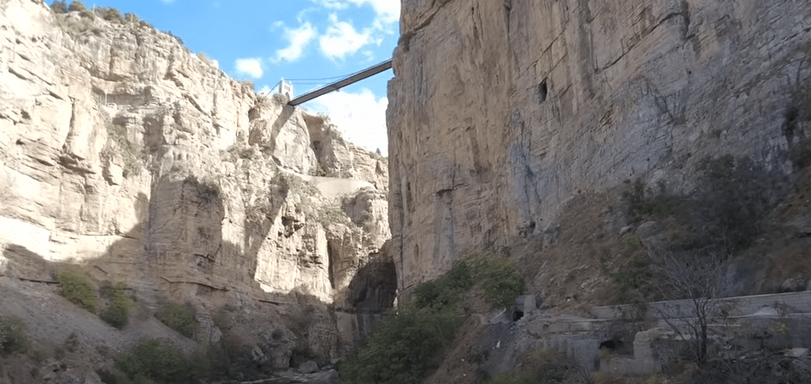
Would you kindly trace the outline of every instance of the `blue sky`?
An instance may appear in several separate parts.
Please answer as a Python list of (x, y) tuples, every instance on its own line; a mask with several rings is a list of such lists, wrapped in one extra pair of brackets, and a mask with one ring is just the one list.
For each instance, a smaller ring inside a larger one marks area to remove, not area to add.
[[(399, 37), (400, 0), (104, 0), (85, 0), (85, 6), (112, 6), (123, 12), (131, 12), (153, 24), (158, 30), (169, 31), (181, 38), (192, 52), (201, 52), (218, 63), (219, 67), (234, 78), (253, 81), (258, 92), (268, 92), (283, 78), (293, 80), (295, 94), (299, 94), (337, 79), (328, 79), (356, 72), (390, 58)], [(386, 83), (394, 74), (389, 70), (381, 74), (304, 104), (306, 110), (326, 113), (345, 133), (346, 138), (371, 150), (387, 152), (385, 120)]]

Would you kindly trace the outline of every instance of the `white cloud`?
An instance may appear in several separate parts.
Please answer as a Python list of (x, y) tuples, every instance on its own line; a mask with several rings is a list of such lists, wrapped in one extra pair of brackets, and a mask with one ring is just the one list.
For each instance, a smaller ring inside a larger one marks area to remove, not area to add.
[(292, 62), (297, 60), (302, 57), (304, 51), (311, 41), (315, 39), (318, 30), (309, 22), (302, 23), (299, 27), (294, 29), (285, 27), (283, 23), (278, 22), (273, 25), (284, 29), (284, 37), (289, 43), (287, 47), (276, 51), (276, 56), (271, 60), (275, 62), (284, 61)]
[(381, 25), (390, 24), (399, 21), (400, 11), (400, 0), (310, 0), (314, 3), (328, 9), (339, 10), (345, 9), (351, 4), (360, 7), (368, 6), (372, 8), (376, 16), (375, 23)]
[(350, 24), (343, 21), (339, 21), (337, 15), (333, 14), (329, 15), (330, 25), (325, 34), (320, 37), (319, 42), (320, 47), (325, 56), (331, 59), (343, 59), (348, 55), (353, 54), (372, 41), (369, 30), (359, 32)]
[[(310, 0), (314, 3), (329, 9), (335, 9), (337, 10), (344, 9), (349, 5), (345, 1), (339, 0)], [(395, 0), (398, 1), (400, 0)]]
[(245, 58), (241, 59), (237, 59), (235, 64), (236, 72), (241, 75), (246, 75), (256, 79), (262, 78), (263, 72), (261, 63), (261, 59), (257, 58)]
[(383, 154), (387, 155), (387, 131), (385, 117), (388, 101), (386, 97), (377, 98), (369, 89), (363, 88), (359, 93), (355, 93), (339, 91), (326, 94), (318, 98), (312, 102), (312, 109), (327, 114), (330, 118), (341, 130), (347, 140), (370, 150), (380, 149)]
[(359, 7), (366, 5), (372, 7), (376, 15), (376, 20), (383, 24), (388, 24), (399, 21), (400, 11), (400, 0), (346, 0), (349, 2)]

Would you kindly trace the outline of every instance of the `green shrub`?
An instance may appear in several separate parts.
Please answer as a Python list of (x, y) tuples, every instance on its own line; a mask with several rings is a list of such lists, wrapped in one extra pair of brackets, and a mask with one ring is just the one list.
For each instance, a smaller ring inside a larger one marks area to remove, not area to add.
[(87, 10), (86, 6), (81, 2), (79, 1), (72, 1), (68, 7), (68, 11), (72, 12), (75, 11), (79, 12)]
[[(661, 184), (658, 191), (646, 190), (641, 180), (636, 180), (624, 195), (629, 207), (629, 216), (635, 221), (651, 219), (662, 220), (668, 242), (662, 245), (662, 250), (679, 254), (692, 251), (710, 252), (729, 255), (751, 246), (761, 232), (763, 221), (770, 208), (781, 197), (781, 175), (765, 171), (763, 167), (746, 157), (737, 159), (729, 154), (713, 158), (705, 158), (699, 161), (696, 188), (689, 196), (678, 196), (667, 193)], [(600, 258), (601, 269), (609, 276), (618, 289), (619, 302), (640, 302), (662, 299), (660, 290), (655, 288), (654, 270), (656, 266), (648, 257), (638, 236), (631, 234), (624, 238), (615, 263), (609, 263), (611, 254), (606, 251)]]
[(644, 294), (650, 288), (651, 276), (650, 263), (640, 238), (634, 234), (630, 234), (622, 239), (623, 248), (612, 263), (612, 254), (606, 249), (603, 250), (598, 258), (601, 271), (609, 277), (616, 287), (618, 291), (617, 300), (621, 303), (640, 302), (640, 296), (633, 293)]
[(189, 305), (173, 303), (167, 303), (160, 306), (156, 315), (159, 320), (174, 330), (187, 337), (191, 337), (198, 328), (198, 324), (195, 319), (193, 310)]
[(464, 294), (477, 285), (481, 287), (486, 301), (493, 305), (510, 305), (524, 288), (524, 280), (513, 263), (506, 259), (475, 256), (456, 262), (451, 270), (433, 281), (422, 283), (413, 290), (413, 304), (405, 304), (395, 313), (384, 319), (354, 357), (341, 365), (341, 383), (419, 383), (428, 372), (435, 367), (437, 354), (453, 340), (455, 332), (462, 321), (458, 308)]
[(477, 256), (472, 256), (457, 262), (451, 270), (433, 281), (424, 283), (414, 289), (415, 304), (418, 308), (452, 306), (457, 304), (461, 299), (460, 295), (466, 292), (476, 285), (481, 286), (485, 301), (494, 306), (507, 306), (511, 305), (524, 288), (526, 283), (514, 263), (505, 258)]
[(16, 353), (28, 354), (31, 350), (31, 345), (27, 335), (25, 325), (20, 319), (12, 317), (0, 317), (0, 350), (3, 354)]
[[(256, 153), (253, 147), (247, 147), (239, 150), (238, 153), (239, 158), (246, 160), (253, 160), (257, 158), (257, 157)], [(203, 53), (201, 59), (206, 57)], [(200, 54), (199, 52), (198, 57), (200, 57), (201, 53)]]
[(141, 21), (139, 17), (136, 14), (127, 12), (123, 15), (125, 22), (138, 23)]
[(139, 175), (141, 171), (143, 163), (141, 159), (143, 149), (138, 145), (129, 141), (127, 137), (127, 128), (121, 125), (108, 122), (107, 127), (108, 136), (110, 140), (105, 146), (100, 155), (102, 159), (110, 160), (117, 155), (121, 156), (124, 162), (123, 167), (123, 176), (126, 177), (130, 175)]
[(104, 282), (100, 288), (100, 292), (101, 296), (110, 302), (101, 313), (100, 318), (111, 325), (120, 329), (128, 324), (128, 312), (133, 304), (131, 300), (125, 293), (126, 286), (120, 282), (114, 285), (109, 282)]
[(122, 328), (128, 324), (128, 311), (123, 308), (115, 306), (107, 306), (100, 314), (100, 318), (109, 324), (119, 329)]
[[(93, 11), (86, 9), (79, 12), (83, 22), (82, 28), (85, 30), (90, 29), (90, 27), (94, 24), (92, 23), (95, 19), (95, 15)], [(97, 30), (97, 27), (92, 29)]]
[[(191, 382), (194, 377), (193, 366), (176, 347), (167, 341), (156, 339), (145, 339), (140, 341), (139, 345), (133, 350), (118, 359), (116, 365), (120, 372), (128, 379), (135, 383), (142, 383), (152, 381), (158, 383), (182, 383)], [(128, 380), (120, 380), (126, 382)]]
[(473, 270), (467, 260), (462, 260), (457, 262), (451, 270), (434, 280), (423, 283), (416, 287), (414, 291), (414, 303), (417, 308), (428, 308), (441, 309), (445, 307), (455, 307), (461, 300), (461, 295), (471, 289), (474, 284)]
[(184, 43), (182, 39), (178, 36), (174, 35), (171, 31), (166, 31), (167, 34), (172, 37), (176, 40), (178, 44), (183, 45), (184, 45)]
[(99, 303), (95, 292), (95, 286), (91, 278), (87, 273), (71, 267), (67, 267), (59, 270), (56, 277), (59, 284), (59, 294), (75, 305), (94, 314)]
[(759, 165), (746, 157), (737, 160), (730, 155), (725, 155), (714, 159), (710, 158), (704, 159), (699, 167), (701, 184), (698, 198), (693, 207), (697, 230), (707, 236), (697, 246), (709, 246), (731, 252), (748, 247), (757, 237), (761, 230), (761, 222), (769, 206), (778, 182)]
[(190, 175), (184, 181), (184, 183), (194, 186), (196, 188), (197, 196), (202, 200), (208, 203), (217, 202), (221, 195), (221, 190), (219, 185), (216, 181), (208, 179), (200, 180), (196, 176)]
[(680, 196), (667, 193), (661, 184), (658, 192), (646, 190), (641, 180), (636, 180), (624, 195), (629, 207), (629, 215), (633, 221), (638, 222), (647, 219), (660, 220), (673, 217), (677, 226), (683, 228), (690, 236), (682, 240), (682, 244), (668, 244), (678, 250), (709, 248), (727, 252), (733, 252), (748, 247), (760, 232), (762, 220), (769, 206), (774, 203), (781, 192), (779, 175), (767, 172), (764, 168), (747, 157), (736, 159), (730, 155), (725, 155), (715, 158), (706, 158), (700, 161), (698, 168), (697, 189), (689, 196)]
[(117, 372), (102, 371), (98, 372), (104, 382), (110, 384), (165, 384), (209, 382), (218, 377), (230, 377), (229, 368), (230, 361), (225, 349), (217, 347), (201, 347), (197, 349), (188, 357), (169, 341), (158, 339), (142, 339), (136, 347), (116, 360)]
[(51, 5), (51, 8), (53, 12), (59, 14), (63, 14), (68, 12), (68, 7), (66, 1), (62, 0), (54, 0)]
[(395, 313), (384, 319), (377, 327), (365, 345), (359, 350), (357, 355), (340, 366), (340, 383), (365, 384), (397, 384), (420, 383), (425, 375), (435, 367), (435, 357), (438, 351), (452, 341), (456, 329), (462, 321), (456, 311), (427, 308), (420, 309), (413, 306), (406, 305)]
[(141, 20), (138, 22), (140, 27), (149, 29), (154, 30), (154, 26), (150, 23), (144, 20)]
[(623, 303), (628, 303), (631, 299), (630, 292), (638, 290), (649, 281), (651, 274), (648, 268), (648, 263), (643, 259), (639, 257), (634, 257), (626, 267), (615, 272), (609, 273), (609, 276), (619, 290), (618, 300)]
[(622, 244), (625, 249), (632, 252), (642, 249), (644, 246), (641, 239), (638, 235), (633, 234), (629, 234), (622, 239)]
[(326, 205), (321, 207), (316, 211), (311, 219), (313, 219), (321, 224), (326, 227), (331, 224), (340, 223), (348, 221), (348, 217), (343, 210), (339, 206), (333, 205)]
[(480, 365), (484, 364), (488, 360), (489, 356), (489, 350), (483, 350), (478, 352), (468, 354), (465, 360), (471, 364)]
[(523, 277), (513, 262), (504, 258), (486, 258), (479, 256), (475, 256), (469, 260), (473, 265), (474, 274), (473, 278), (482, 289), (485, 301), (494, 306), (501, 306), (505, 307), (511, 305), (524, 289), (525, 283)]
[(287, 175), (280, 171), (271, 179), (271, 183), (277, 185), (281, 188), (283, 193), (292, 192), (296, 194), (304, 194), (313, 196), (320, 194), (320, 192), (317, 187), (308, 181), (294, 175)]
[(222, 309), (217, 312), (211, 315), (211, 320), (215, 326), (223, 331), (227, 329), (230, 322), (229, 317), (225, 310)]
[(634, 223), (638, 223), (648, 219), (662, 219), (673, 216), (679, 218), (683, 218), (688, 209), (688, 198), (666, 193), (664, 184), (660, 184), (658, 192), (647, 191), (641, 179), (636, 179), (633, 183), (626, 181), (629, 185), (629, 190), (623, 193), (623, 198), (628, 203), (629, 209), (629, 215)]
[(105, 20), (115, 23), (121, 24), (125, 22), (124, 16), (120, 12), (119, 10), (113, 7), (97, 7), (94, 12)]

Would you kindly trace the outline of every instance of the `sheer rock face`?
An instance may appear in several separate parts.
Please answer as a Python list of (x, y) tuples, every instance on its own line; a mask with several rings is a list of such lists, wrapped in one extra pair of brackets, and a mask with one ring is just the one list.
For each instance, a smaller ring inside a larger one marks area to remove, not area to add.
[(402, 37), (393, 60), (395, 77), (389, 85), (388, 125), (390, 142), (390, 219), (401, 290), (446, 271), (458, 254), (502, 248), (530, 234), (542, 237), (545, 231), (556, 227), (565, 204), (579, 194), (593, 195), (619, 189), (625, 181), (640, 178), (650, 186), (662, 182), (673, 191), (689, 191), (694, 184), (696, 165), (707, 156), (726, 154), (749, 157), (774, 172), (786, 175), (793, 171), (785, 153), (797, 139), (787, 127), (785, 115), (792, 102), (792, 93), (809, 75), (808, 52), (811, 3), (778, 1), (595, 1), (577, 0), (503, 1), (447, 1), (403, 0), (401, 24)]
[[(318, 316), (312, 316), (308, 342), (282, 342), (272, 337), (264, 338), (285, 345), (310, 345), (319, 363), (338, 357), (352, 346), (355, 335), (338, 332), (357, 328), (350, 317), (339, 325), (326, 311), (326, 305), (353, 311), (344, 298), (356, 271), (372, 259), (384, 262), (388, 256), (379, 251), (390, 235), (387, 222), (387, 159), (345, 141), (330, 120), (286, 105), (282, 97), (257, 96), (249, 85), (230, 79), (203, 55), (192, 54), (174, 38), (136, 19), (108, 21), (90, 11), (55, 15), (42, 1), (4, 0), (0, 2), (0, 164), (0, 277), (49, 280), (49, 273), (41, 267), (62, 261), (84, 265), (97, 280), (123, 281), (150, 306), (162, 299), (193, 302), (205, 317), (225, 304), (270, 318), (268, 311), (285, 318), (285, 305), (295, 306), (303, 297), (314, 301)], [(350, 193), (336, 197), (313, 186), (324, 179)], [(293, 347), (276, 347), (270, 360), (286, 365)], [(260, 327), (251, 332), (272, 332)]]

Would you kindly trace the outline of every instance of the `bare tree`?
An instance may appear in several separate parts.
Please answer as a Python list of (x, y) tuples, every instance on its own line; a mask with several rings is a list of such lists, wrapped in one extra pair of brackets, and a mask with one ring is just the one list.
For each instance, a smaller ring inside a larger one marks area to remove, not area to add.
[(735, 285), (726, 275), (728, 265), (727, 258), (710, 251), (693, 251), (676, 253), (659, 251), (660, 259), (654, 269), (661, 278), (659, 286), (664, 296), (674, 299), (685, 299), (689, 304), (689, 312), (685, 313), (674, 303), (661, 303), (655, 309), (674, 332), (684, 341), (688, 342), (693, 359), (699, 365), (705, 364), (708, 356), (708, 331), (709, 321), (718, 314), (719, 299), (731, 296), (735, 290)]

